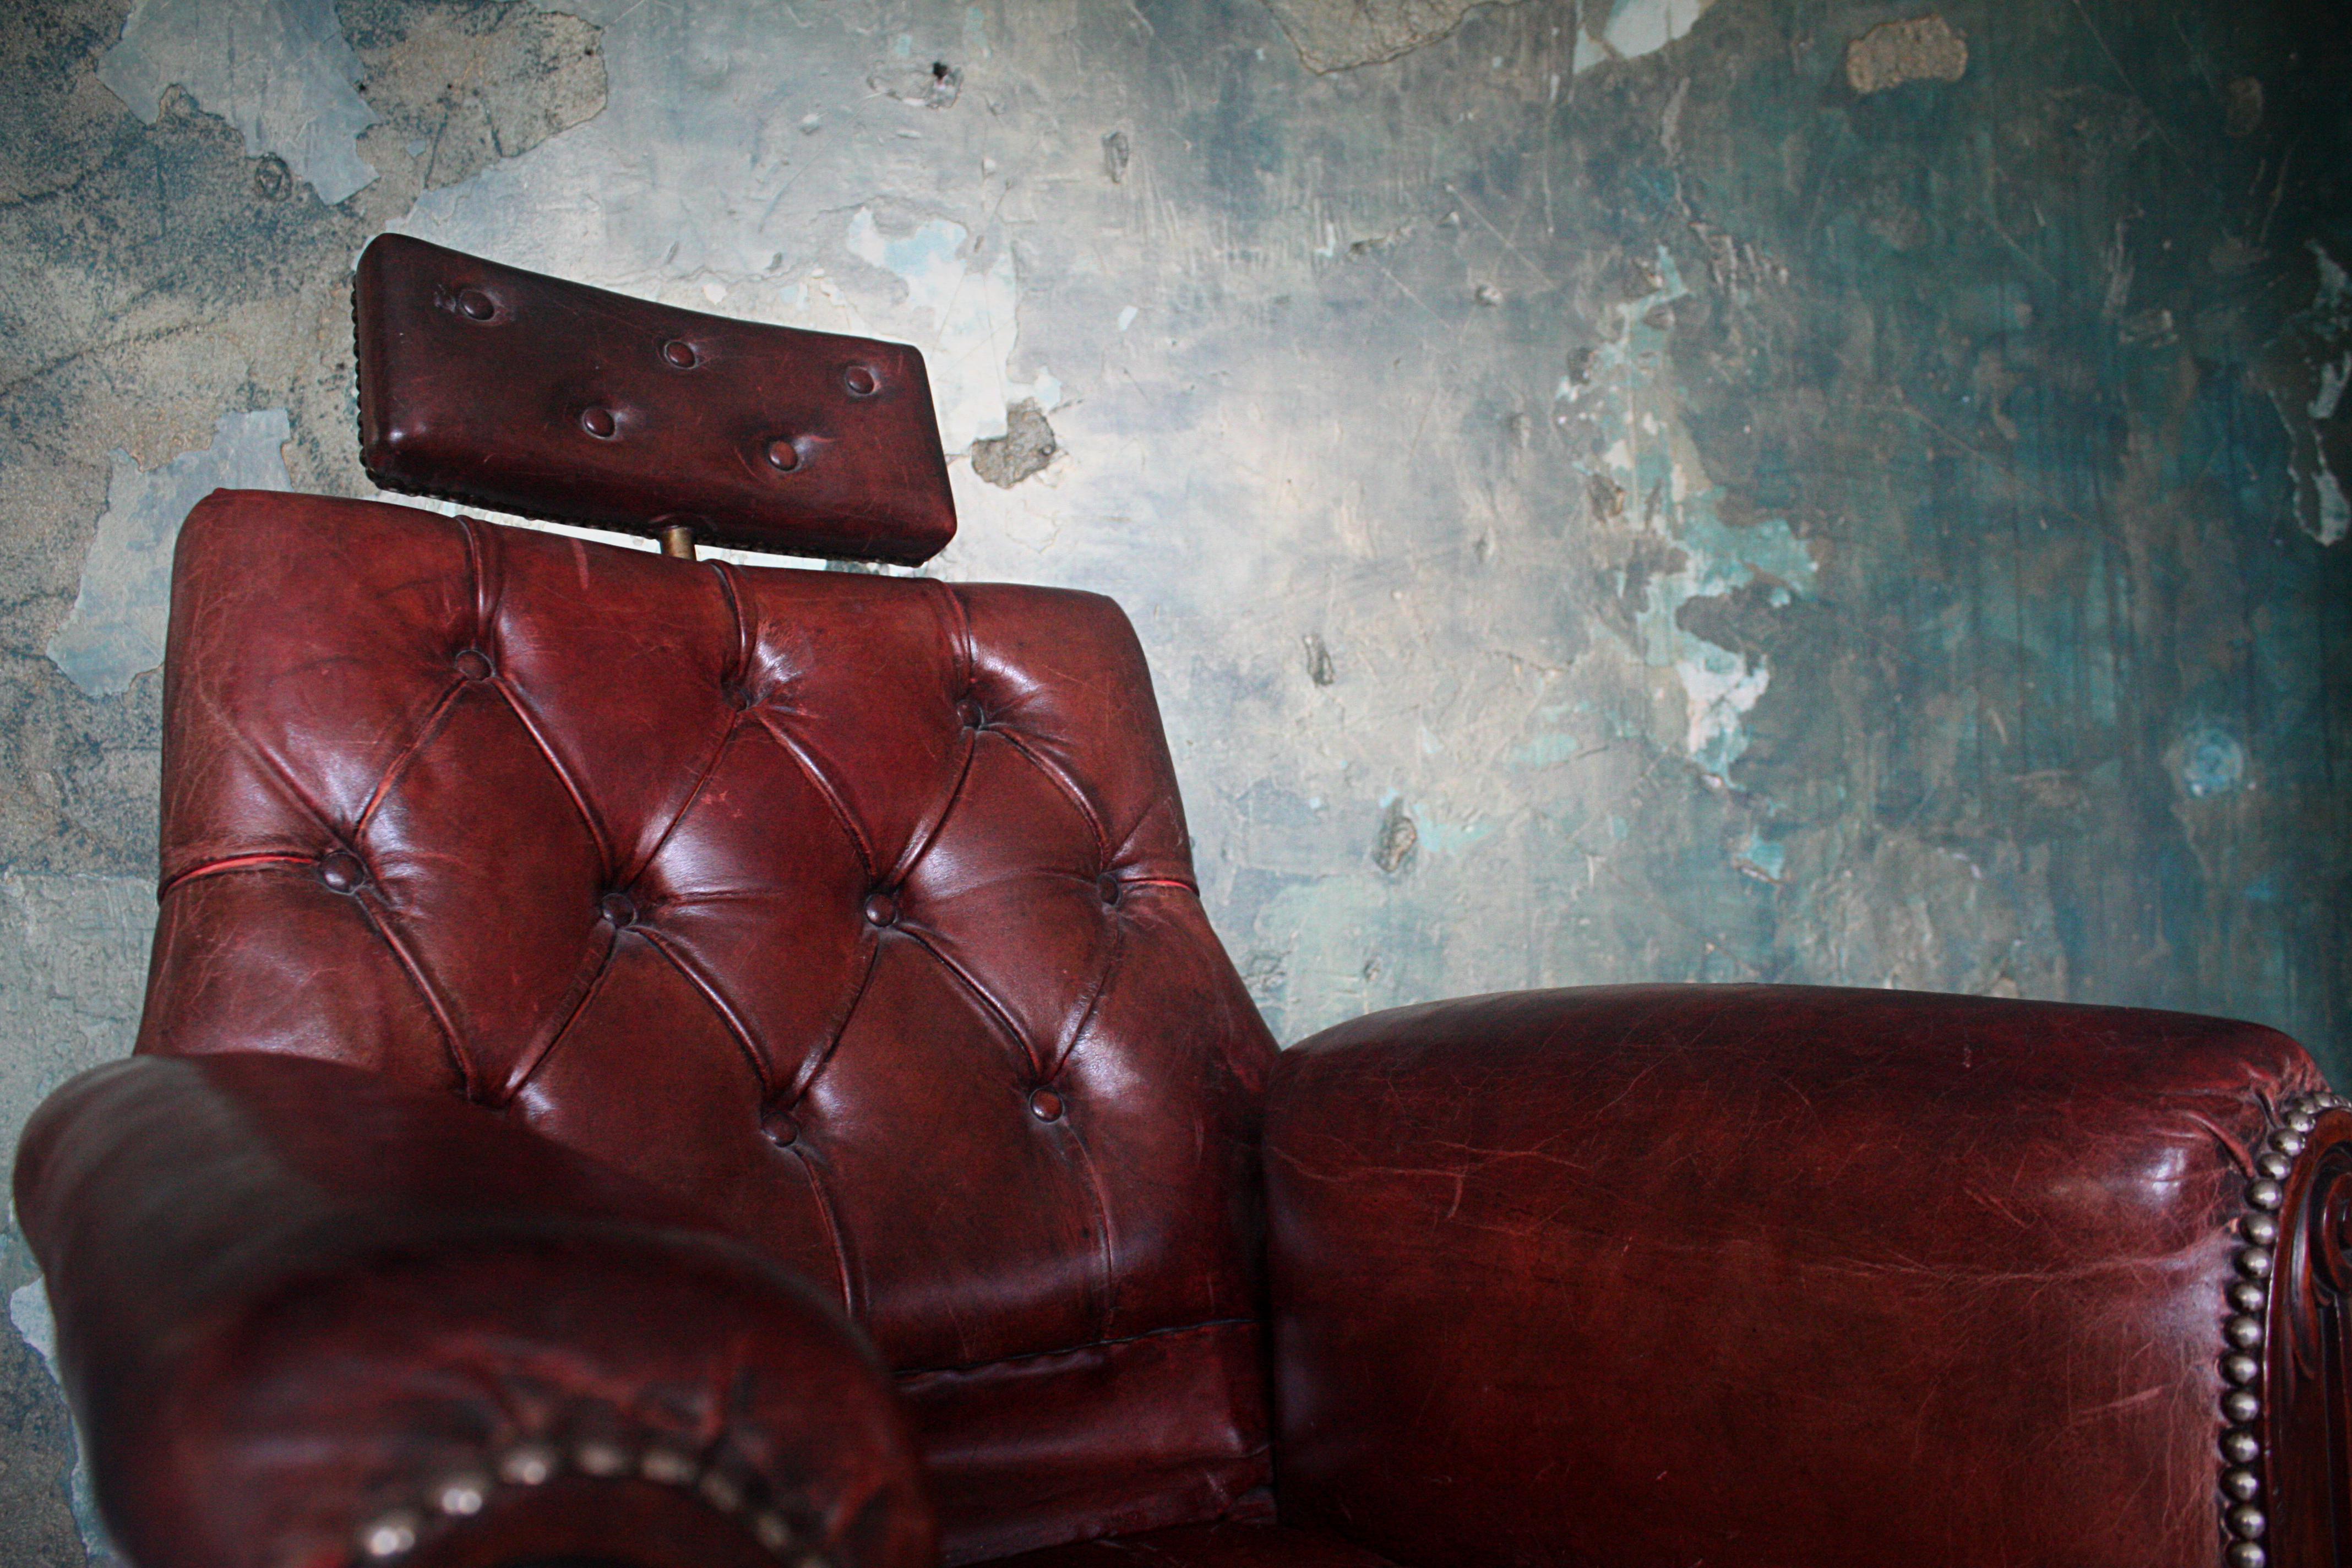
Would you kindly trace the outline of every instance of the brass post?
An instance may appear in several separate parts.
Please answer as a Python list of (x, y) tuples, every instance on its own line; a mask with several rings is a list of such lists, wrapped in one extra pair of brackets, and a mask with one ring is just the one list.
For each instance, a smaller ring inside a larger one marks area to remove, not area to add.
[(684, 523), (670, 523), (662, 529), (662, 549), (666, 556), (691, 562), (698, 558), (694, 531), (691, 526)]

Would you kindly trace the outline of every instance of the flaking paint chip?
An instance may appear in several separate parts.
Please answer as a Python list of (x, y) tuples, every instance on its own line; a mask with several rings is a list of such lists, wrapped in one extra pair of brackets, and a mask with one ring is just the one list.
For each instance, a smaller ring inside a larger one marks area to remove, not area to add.
[(1875, 94), (1915, 80), (1958, 81), (1966, 73), (1969, 55), (1965, 37), (1951, 27), (1939, 14), (1931, 14), (1913, 19), (1884, 23), (1849, 43), (1845, 61), (1848, 83), (1857, 94)]

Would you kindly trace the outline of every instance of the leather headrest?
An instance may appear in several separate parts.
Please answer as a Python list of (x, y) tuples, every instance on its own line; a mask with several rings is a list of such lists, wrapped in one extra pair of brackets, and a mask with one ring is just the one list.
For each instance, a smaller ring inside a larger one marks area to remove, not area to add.
[(701, 314), (531, 273), (399, 235), (382, 235), (368, 247), (358, 266), (355, 299), (362, 459), (377, 486), (561, 521), (652, 535), (682, 522), (703, 542), (784, 553), (920, 563), (953, 538), (955, 515), (923, 359), (914, 347)]

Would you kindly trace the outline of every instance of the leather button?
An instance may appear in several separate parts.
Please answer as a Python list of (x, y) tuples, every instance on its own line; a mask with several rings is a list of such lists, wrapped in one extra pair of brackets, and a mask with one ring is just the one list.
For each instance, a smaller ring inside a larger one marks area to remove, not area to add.
[(770, 443), (766, 450), (767, 461), (779, 471), (792, 472), (801, 466), (802, 454), (790, 439), (779, 438)]
[(863, 365), (852, 365), (844, 374), (844, 385), (851, 395), (858, 397), (869, 396), (878, 389), (878, 379), (870, 368)]
[(898, 908), (895, 898), (887, 892), (876, 892), (864, 900), (863, 912), (868, 922), (877, 927), (887, 927), (894, 925), (898, 917)]
[(457, 654), (453, 661), (457, 672), (469, 681), (481, 681), (488, 679), (494, 671), (487, 656), (475, 649), (466, 649)]
[(664, 342), (660, 350), (661, 356), (667, 364), (677, 369), (691, 369), (698, 363), (698, 354), (691, 345), (678, 339)]
[(456, 301), (457, 310), (466, 317), (478, 322), (489, 321), (496, 314), (496, 306), (489, 297), (478, 289), (466, 287), (457, 293)]
[(958, 716), (964, 728), (979, 731), (987, 727), (987, 716), (978, 702), (969, 698), (958, 702), (957, 710)]
[(637, 917), (637, 910), (632, 899), (625, 892), (614, 891), (604, 895), (599, 901), (600, 914), (616, 927), (625, 928), (633, 924)]
[(1109, 873), (1105, 873), (1097, 879), (1097, 889), (1098, 895), (1105, 905), (1114, 905), (1118, 903), (1121, 895), (1121, 884), (1117, 877)]
[(780, 1147), (790, 1146), (797, 1141), (801, 1131), (797, 1121), (789, 1113), (778, 1110), (762, 1117), (761, 1127), (764, 1135)]
[(345, 894), (355, 892), (367, 879), (365, 868), (358, 858), (348, 851), (338, 849), (326, 854), (319, 863), (319, 874), (322, 882), (331, 890)]
[(616, 423), (611, 412), (603, 406), (590, 406), (580, 416), (581, 427), (593, 437), (602, 439), (613, 438), (616, 429)]
[(1064, 1113), (1064, 1101), (1058, 1094), (1050, 1089), (1039, 1088), (1029, 1096), (1029, 1108), (1038, 1120), (1048, 1122), (1058, 1121)]

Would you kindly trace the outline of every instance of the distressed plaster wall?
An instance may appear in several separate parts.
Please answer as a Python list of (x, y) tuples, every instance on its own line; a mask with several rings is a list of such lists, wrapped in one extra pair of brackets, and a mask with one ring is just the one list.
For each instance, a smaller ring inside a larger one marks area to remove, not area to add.
[[(1633, 980), (1802, 980), (2150, 1004), (2262, 1018), (2352, 1068), (2352, 45), (2316, 0), (1530, 0), (1474, 7), (1450, 0), (34, 0), (0, 24), (0, 1155), (49, 1086), (130, 1045), (152, 907), (158, 616), (176, 514), (217, 481), (366, 495), (352, 433), (349, 263), (386, 226), (703, 310), (910, 338), (930, 353), (964, 527), (936, 574), (1076, 584), (1118, 595), (1151, 652), (1217, 926), (1286, 1040), (1365, 1008), (1475, 989)], [(63, 1415), (32, 1350), (0, 1332), (0, 1563), (78, 1562)], [(19, 1330), (42, 1333), (33, 1265), (3, 1232), (0, 1271)]]

